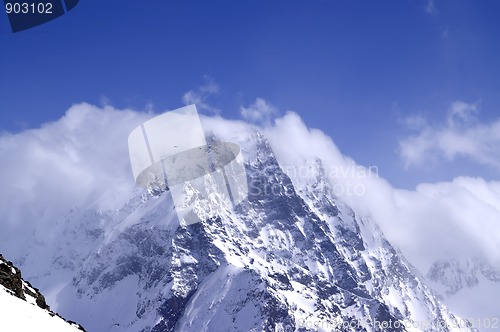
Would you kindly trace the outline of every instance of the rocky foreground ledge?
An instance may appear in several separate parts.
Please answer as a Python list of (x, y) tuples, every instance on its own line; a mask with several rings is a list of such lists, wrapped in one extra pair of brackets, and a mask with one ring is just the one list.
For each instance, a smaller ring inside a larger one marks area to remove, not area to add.
[[(57, 317), (64, 321), (68, 324), (69, 330), (75, 330), (86, 331), (81, 325), (69, 320), (65, 319), (58, 314), (51, 310), (44, 297), (38, 289), (32, 286), (29, 282), (22, 279), (21, 271), (11, 262), (7, 260), (0, 253), (0, 292), (6, 292), (12, 296), (22, 300), (34, 306), (38, 307), (52, 317)], [(6, 317), (12, 319), (14, 318), (11, 312), (2, 312), (8, 309), (13, 310), (9, 306), (10, 301), (1, 301), (4, 302), (9, 302), (9, 303), (0, 303), (0, 316)], [(22, 318), (25, 313), (20, 311), (15, 317)], [(18, 323), (21, 325), (24, 323), (21, 319)], [(2, 325), (5, 323), (2, 319)]]

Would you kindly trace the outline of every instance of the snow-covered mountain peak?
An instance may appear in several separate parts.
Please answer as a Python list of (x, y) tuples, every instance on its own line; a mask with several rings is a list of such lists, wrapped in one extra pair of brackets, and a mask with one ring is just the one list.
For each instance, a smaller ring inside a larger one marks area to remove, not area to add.
[[(64, 315), (80, 322), (93, 331), (303, 331), (308, 329), (354, 331), (400, 331), (420, 330), (435, 331), (470, 330), (452, 327), (454, 316), (434, 297), (401, 254), (392, 247), (372, 220), (358, 217), (354, 210), (338, 198), (320, 159), (303, 160), (312, 171), (296, 176), (293, 181), (284, 168), (295, 166), (281, 164), (277, 159), (270, 144), (262, 133), (248, 128), (237, 136), (232, 130), (222, 134), (217, 139), (238, 143), (244, 156), (248, 187), (248, 198), (233, 209), (217, 203), (223, 201), (210, 175), (206, 175), (205, 184), (217, 213), (208, 213), (208, 205), (200, 205), (195, 210), (202, 222), (186, 226), (179, 223), (169, 191), (139, 192), (117, 211), (98, 211), (85, 207), (67, 214), (67, 222), (59, 224), (57, 232), (65, 236), (56, 251), (43, 257), (51, 257), (45, 265), (30, 271), (49, 293), (48, 300), (58, 306)], [(188, 181), (185, 185), (186, 195), (196, 196)], [(27, 252), (25, 262), (33, 261), (32, 254)]]

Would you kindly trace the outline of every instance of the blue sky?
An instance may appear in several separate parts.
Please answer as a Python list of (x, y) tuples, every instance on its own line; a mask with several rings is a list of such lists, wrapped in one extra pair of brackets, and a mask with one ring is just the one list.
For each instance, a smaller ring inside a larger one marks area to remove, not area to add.
[[(380, 174), (398, 187), (411, 187), (421, 182), (447, 180), (459, 175), (481, 176), (487, 179), (498, 179), (500, 172), (495, 161), (489, 163), (486, 157), (499, 141), (497, 136), (479, 144), (486, 148), (481, 155), (460, 151), (454, 155), (446, 147), (433, 152), (430, 142), (445, 137), (451, 128), (455, 133), (472, 129), (472, 141), (482, 129), (490, 130), (484, 137), (494, 136), (494, 124), (500, 113), (500, 2), (494, 0), (474, 1), (248, 1), (144, 1), (93, 0), (83, 1), (69, 13), (44, 25), (14, 34), (10, 32), (6, 14), (0, 17), (0, 131), (18, 132), (60, 118), (72, 104), (83, 101), (99, 105), (106, 101), (118, 108), (146, 109), (150, 103), (157, 112), (182, 106), (182, 95), (214, 81), (219, 87), (218, 92), (208, 96), (206, 102), (221, 111), (220, 115), (227, 118), (240, 118), (240, 106), (248, 107), (258, 98), (263, 98), (284, 113), (288, 110), (296, 111), (309, 127), (319, 128), (332, 137), (341, 150), (361, 164), (378, 166)], [(449, 127), (450, 114), (456, 101), (466, 102), (474, 119), (465, 127)], [(419, 152), (419, 161), (407, 167), (408, 161), (400, 151), (401, 141), (414, 145), (427, 138), (426, 152)], [(408, 123), (420, 123), (414, 131), (409, 130)], [(410, 140), (414, 135), (421, 140)]]

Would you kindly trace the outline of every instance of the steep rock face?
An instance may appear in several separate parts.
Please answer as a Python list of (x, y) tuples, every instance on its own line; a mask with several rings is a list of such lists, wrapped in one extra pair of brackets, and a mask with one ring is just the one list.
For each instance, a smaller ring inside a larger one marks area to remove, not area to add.
[(487, 325), (489, 320), (493, 322), (492, 326), (500, 327), (500, 271), (484, 260), (477, 258), (460, 258), (453, 256), (435, 262), (430, 268), (426, 276), (429, 285), (435, 292), (439, 298), (451, 308), (462, 316), (471, 318), (476, 321), (476, 325)]
[(22, 279), (20, 270), (11, 263), (13, 262), (7, 261), (0, 253), (0, 284), (13, 293), (17, 297), (21, 299), (26, 301), (28, 297), (32, 298), (38, 307), (45, 309), (50, 310), (50, 308), (46, 303), (44, 296), (40, 293), (38, 289), (32, 287), (30, 283)]
[[(312, 171), (306, 181), (296, 184), (286, 175), (265, 138), (259, 133), (243, 136), (238, 142), (245, 156), (249, 190), (249, 197), (233, 211), (225, 206), (210, 177), (205, 179), (212, 203), (221, 207), (216, 217), (207, 218), (202, 222), (184, 227), (179, 225), (169, 191), (157, 190), (140, 193), (119, 211), (76, 210), (68, 214), (67, 221), (59, 230), (68, 240), (53, 254), (51, 268), (33, 272), (51, 292), (51, 299), (59, 305), (63, 314), (83, 323), (92, 331), (301, 331), (308, 329), (350, 331), (400, 331), (411, 330), (436, 331), (467, 330), (453, 327), (454, 316), (434, 297), (408, 262), (390, 245), (376, 225), (370, 220), (361, 218), (334, 195), (331, 183), (325, 176), (321, 160), (305, 161)], [(186, 185), (186, 200), (198, 194)], [(49, 283), (49, 276), (62, 281), (63, 287)], [(200, 214), (210, 207), (202, 203), (197, 207)]]
[(496, 282), (500, 283), (500, 272), (495, 270), (488, 264), (478, 259), (468, 259), (462, 260), (453, 257), (448, 260), (444, 260), (436, 261), (430, 268), (426, 276), (430, 280), (441, 285), (442, 286), (441, 293), (445, 296), (452, 296), (464, 288), (472, 288), (478, 285), (481, 277), (492, 282)]
[[(21, 331), (27, 326), (25, 319), (29, 321), (34, 317), (28, 313), (29, 309), (25, 312), (15, 312), (12, 316), (10, 305), (12, 301), (5, 293), (26, 302), (26, 305), (35, 305), (49, 317), (55, 317), (54, 319), (61, 326), (65, 327), (67, 331), (71, 331), (76, 330), (85, 331), (82, 326), (73, 322), (65, 320), (56, 313), (51, 311), (40, 291), (22, 278), (20, 270), (7, 260), (0, 254), (0, 292), (2, 292), (2, 301), (0, 301), (0, 322), (5, 330), (14, 328)], [(38, 322), (33, 322), (42, 330), (45, 328), (50, 329), (53, 323), (48, 323), (45, 327), (43, 318)], [(14, 300), (15, 305), (20, 306)], [(20, 318), (17, 322), (16, 317)], [(21, 304), (20, 308), (24, 308)]]

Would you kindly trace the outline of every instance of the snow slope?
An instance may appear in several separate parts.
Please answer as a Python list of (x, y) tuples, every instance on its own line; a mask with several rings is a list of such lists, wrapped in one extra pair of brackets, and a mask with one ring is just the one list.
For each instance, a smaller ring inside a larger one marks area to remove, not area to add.
[(7, 289), (0, 285), (0, 326), (2, 331), (17, 332), (45, 331), (58, 332), (82, 332), (78, 327), (70, 324), (61, 318), (46, 310), (39, 308), (36, 304), (25, 301), (15, 296)]
[(62, 332), (85, 331), (80, 325), (63, 319), (57, 314), (50, 310), (50, 307), (46, 304), (44, 296), (28, 282), (23, 279), (20, 270), (7, 260), (0, 254), (0, 331), (17, 332), (46, 331)]

